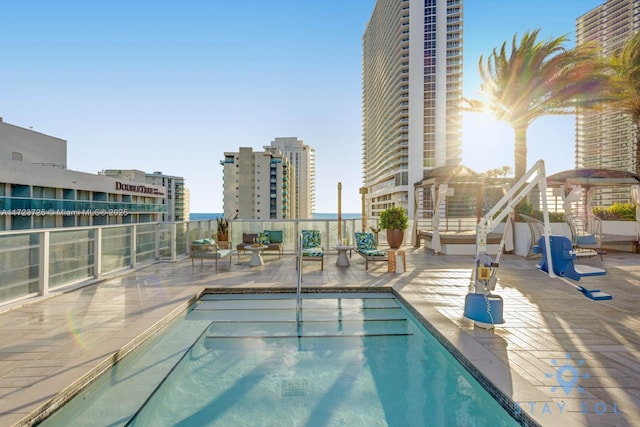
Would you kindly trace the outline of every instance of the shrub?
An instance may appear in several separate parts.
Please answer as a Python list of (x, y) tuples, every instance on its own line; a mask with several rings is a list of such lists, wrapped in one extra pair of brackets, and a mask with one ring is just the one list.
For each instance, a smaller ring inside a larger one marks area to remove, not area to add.
[[(515, 211), (517, 213), (516, 217), (516, 221), (523, 221), (518, 215), (523, 214), (535, 218), (543, 222), (543, 212), (539, 210), (535, 210), (531, 204), (526, 201), (522, 201), (521, 203), (516, 206)], [(564, 213), (554, 212), (548, 212), (549, 216), (549, 221), (553, 223), (559, 223), (564, 222)]]
[(379, 225), (380, 229), (397, 229), (404, 230), (408, 228), (408, 217), (404, 208), (400, 206), (393, 206), (386, 209), (380, 213)]
[(630, 203), (616, 203), (608, 207), (604, 207), (598, 206), (593, 208), (593, 214), (603, 220), (635, 221), (636, 217), (636, 208), (634, 204)]

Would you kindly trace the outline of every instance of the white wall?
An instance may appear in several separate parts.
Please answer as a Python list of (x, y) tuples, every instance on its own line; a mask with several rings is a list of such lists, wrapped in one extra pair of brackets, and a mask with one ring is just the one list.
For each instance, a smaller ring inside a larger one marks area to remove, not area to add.
[(54, 164), (66, 168), (67, 162), (67, 142), (62, 139), (49, 136), (0, 121), (0, 161), (9, 161), (13, 159), (13, 153), (20, 153), (22, 156), (22, 161), (26, 163), (45, 163)]

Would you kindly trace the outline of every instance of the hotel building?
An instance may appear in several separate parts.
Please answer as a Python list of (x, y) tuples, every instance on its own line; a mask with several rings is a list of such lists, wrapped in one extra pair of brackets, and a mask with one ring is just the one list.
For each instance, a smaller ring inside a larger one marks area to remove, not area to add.
[(411, 217), (415, 209), (413, 198), (413, 184), (422, 180), (425, 172), (436, 167), (459, 164), (461, 159), (461, 129), (462, 119), (460, 107), (462, 98), (463, 0), (377, 0), (363, 37), (363, 138), (362, 153), (364, 185), (368, 193), (366, 198), (370, 215), (376, 216), (387, 207), (397, 205), (405, 207)]
[(166, 190), (160, 186), (134, 182), (99, 175), (67, 170), (67, 144), (65, 140), (6, 123), (0, 117), (0, 230), (15, 230), (133, 223), (158, 221), (161, 215), (167, 211), (162, 202)]
[[(295, 171), (292, 182), (292, 189), (295, 193), (297, 202), (293, 214), (293, 218), (308, 219), (312, 218), (315, 211), (315, 150), (294, 137), (277, 137), (271, 142), (271, 146), (280, 150), (289, 160)], [(266, 150), (270, 147), (264, 147)]]
[(223, 167), (223, 202), (224, 216), (228, 218), (249, 219), (292, 219), (296, 208), (296, 195), (291, 183), (291, 177), (296, 173), (287, 156), (276, 147), (266, 147), (264, 152), (255, 152), (249, 147), (241, 147), (238, 152), (224, 152), (225, 159), (220, 162)]
[(166, 175), (159, 171), (151, 173), (147, 173), (137, 170), (122, 170), (108, 169), (99, 173), (103, 175), (138, 182), (144, 182), (151, 185), (163, 187), (165, 195), (161, 203), (166, 206), (166, 211), (160, 215), (160, 222), (188, 221), (190, 216), (189, 191), (185, 184), (185, 178), (178, 176)]
[[(636, 172), (636, 129), (630, 116), (611, 109), (601, 111), (592, 111), (578, 110), (576, 116), (575, 163), (577, 168), (597, 168), (612, 169), (630, 172)], [(640, 30), (640, 0), (609, 0), (577, 18), (576, 31), (577, 46), (594, 41), (599, 45), (603, 56), (611, 56), (616, 50), (620, 49), (631, 36)], [(627, 188), (618, 187), (594, 195), (594, 203), (605, 206), (618, 202), (629, 202), (629, 192)]]

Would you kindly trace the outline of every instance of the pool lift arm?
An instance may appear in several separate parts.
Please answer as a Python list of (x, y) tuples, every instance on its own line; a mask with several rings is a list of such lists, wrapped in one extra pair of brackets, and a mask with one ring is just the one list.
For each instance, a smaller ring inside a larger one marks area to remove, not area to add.
[[(502, 298), (498, 295), (490, 293), (495, 289), (497, 281), (497, 271), (505, 243), (508, 225), (506, 225), (499, 247), (497, 256), (494, 262), (487, 253), (487, 235), (492, 231), (508, 216), (512, 217), (515, 206), (523, 199), (537, 186), (541, 194), (544, 225), (544, 235), (545, 243), (549, 248), (549, 237), (551, 233), (546, 196), (547, 189), (545, 169), (543, 160), (538, 160), (534, 166), (523, 176), (514, 185), (486, 215), (482, 217), (476, 228), (476, 257), (472, 277), (474, 281), (474, 292), (470, 292), (465, 299), (464, 316), (474, 321), (475, 325), (488, 329), (492, 329), (494, 325), (504, 323)], [(557, 277), (553, 272), (551, 256), (547, 253), (547, 261), (549, 265), (549, 277)]]

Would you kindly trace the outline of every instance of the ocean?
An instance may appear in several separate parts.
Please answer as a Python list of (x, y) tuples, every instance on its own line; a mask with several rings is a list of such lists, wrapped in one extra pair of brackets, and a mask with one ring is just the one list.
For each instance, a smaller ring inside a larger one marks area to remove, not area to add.
[[(223, 213), (190, 213), (190, 220), (193, 221), (201, 220), (216, 219), (220, 217), (223, 217)], [(339, 214), (335, 213), (315, 213), (312, 219), (329, 220), (333, 219), (337, 220)], [(342, 213), (342, 219), (361, 219), (361, 214), (359, 213)]]

